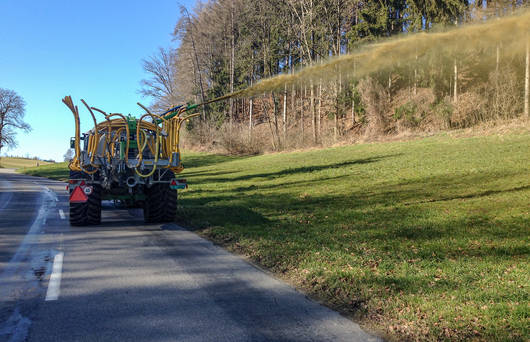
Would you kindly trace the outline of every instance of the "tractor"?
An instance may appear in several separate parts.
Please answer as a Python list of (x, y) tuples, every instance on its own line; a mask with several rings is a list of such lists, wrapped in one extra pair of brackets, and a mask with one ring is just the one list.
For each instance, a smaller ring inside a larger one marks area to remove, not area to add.
[[(109, 200), (128, 208), (143, 208), (145, 223), (158, 223), (174, 221), (176, 215), (178, 190), (187, 188), (186, 180), (175, 178), (183, 169), (179, 144), (179, 133), (184, 122), (200, 114), (188, 114), (199, 105), (183, 105), (174, 107), (159, 115), (153, 113), (144, 106), (137, 103), (146, 112), (138, 118), (118, 113), (107, 113), (97, 108), (89, 106), (85, 101), (81, 100), (93, 119), (94, 127), (88, 132), (80, 134), (80, 126), (79, 111), (69, 95), (61, 101), (72, 111), (75, 121), (75, 135), (70, 142), (70, 147), (76, 152), (69, 164), (70, 173), (67, 187), (70, 195), (69, 206), (69, 216), (70, 224), (76, 226), (95, 225), (101, 223), (102, 200)], [(99, 123), (94, 112), (101, 114), (104, 118)]]

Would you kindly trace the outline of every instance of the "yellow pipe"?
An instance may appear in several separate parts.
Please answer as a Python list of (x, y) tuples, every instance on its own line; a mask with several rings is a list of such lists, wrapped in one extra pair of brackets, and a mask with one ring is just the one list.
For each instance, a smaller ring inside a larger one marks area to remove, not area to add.
[(158, 124), (155, 123), (158, 118), (164, 127), (168, 127), (168, 121), (164, 118), (158, 115), (152, 114), (149, 109), (144, 106), (138, 102), (137, 104), (146, 111), (146, 114), (142, 115), (137, 123), (137, 136), (139, 141), (139, 133), (141, 128), (142, 122), (145, 117), (150, 116), (152, 119), (156, 127), (156, 133), (155, 140), (156, 138), (155, 151), (155, 155), (153, 167), (151, 171), (147, 174), (143, 174), (137, 170), (143, 159), (143, 152), (145, 145), (140, 149), (137, 157), (138, 161), (135, 171), (140, 177), (146, 178), (150, 176), (155, 172), (160, 153), (160, 149), (162, 137), (160, 135), (160, 131), (161, 129)]
[(75, 154), (74, 158), (70, 161), (69, 165), (69, 169), (73, 171), (82, 171), (88, 174), (93, 174), (98, 171), (97, 169), (92, 171), (85, 170), (82, 166), (79, 159), (81, 153), (80, 144), (80, 127), (79, 114), (78, 107), (74, 105), (71, 96), (66, 96), (62, 101), (72, 112), (74, 116), (75, 124)]
[[(142, 122), (145, 117), (150, 116), (153, 120), (153, 122), (157, 122), (155, 120), (158, 118), (164, 120), (164, 119), (157, 115), (148, 112), (140, 117), (137, 122), (136, 132), (136, 136), (139, 137)], [(160, 135), (160, 128), (157, 124), (156, 127), (156, 133), (157, 141), (158, 143), (158, 138)], [(139, 148), (139, 152), (137, 158), (138, 160), (139, 158), (139, 163), (141, 162), (143, 158), (142, 151), (141, 152)]]
[(79, 164), (80, 148), (80, 127), (78, 110), (77, 106), (74, 106), (71, 96), (65, 96), (62, 101), (71, 111), (74, 116), (75, 126), (75, 134), (74, 147), (75, 153), (74, 158), (70, 161), (69, 166), (70, 170), (75, 171), (82, 171)]
[(92, 109), (97, 111), (103, 114), (109, 120), (112, 116), (117, 116), (123, 119), (123, 123), (125, 127), (126, 131), (126, 135), (127, 141), (126, 139), (125, 159), (126, 163), (129, 167), (128, 160), (128, 153), (129, 149), (130, 137), (129, 127), (126, 119), (125, 116), (119, 113), (112, 113), (107, 115), (105, 112), (97, 108), (93, 107), (91, 107)]
[[(143, 151), (145, 148), (145, 143), (142, 149), (140, 149), (140, 144), (139, 144), (139, 149), (137, 157), (137, 164), (135, 168), (135, 172), (142, 178), (146, 178), (152, 175), (155, 171), (157, 167), (156, 162), (157, 164), (160, 151), (160, 127), (156, 124), (156, 138), (155, 153), (155, 157), (154, 161), (153, 168), (148, 174), (143, 174), (138, 171), (138, 166), (139, 167), (143, 159)], [(155, 123), (157, 118), (162, 119), (161, 123), (166, 120), (157, 115), (150, 113), (148, 109), (138, 103), (141, 107), (145, 109), (147, 113), (141, 116), (139, 120), (137, 121), (136, 134), (139, 143), (140, 132), (142, 120), (149, 115), (153, 119), (153, 123)]]
[[(155, 171), (157, 166), (156, 163), (158, 162), (158, 158), (160, 145), (160, 139), (157, 139), (156, 148), (156, 152), (154, 161), (153, 165), (153, 169), (147, 174), (143, 174), (138, 171), (138, 165), (135, 169), (136, 175), (137, 173), (140, 177), (145, 178), (150, 177)], [(162, 138), (160, 137), (156, 136), (158, 137), (156, 138)]]
[(84, 100), (85, 99), (81, 99), (82, 104), (83, 103), (90, 113), (94, 123), (94, 136), (95, 136), (92, 148), (89, 152), (90, 158), (90, 162), (91, 166), (95, 167), (93, 164), (97, 150), (97, 147), (99, 143), (99, 135), (98, 126), (94, 113)]

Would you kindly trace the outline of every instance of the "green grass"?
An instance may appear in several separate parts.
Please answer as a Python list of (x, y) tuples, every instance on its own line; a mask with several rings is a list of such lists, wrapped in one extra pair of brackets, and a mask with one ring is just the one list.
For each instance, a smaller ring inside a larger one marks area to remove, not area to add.
[(63, 163), (58, 163), (40, 166), (38, 167), (31, 167), (23, 168), (18, 170), (19, 172), (33, 176), (46, 177), (51, 179), (62, 180), (67, 180), (69, 175), (68, 162), (61, 162)]
[(201, 154), (183, 154), (188, 167), (181, 176), (188, 178), (190, 189), (180, 195), (181, 221), (229, 248), (245, 255), (343, 312), (351, 314), (369, 327), (394, 340), (414, 339), (441, 340), (526, 340), (530, 338), (528, 309), (530, 210), (530, 135), (509, 135), (454, 139), (447, 136), (408, 142), (367, 144), (297, 153), (274, 154), (237, 159)]
[(38, 160), (22, 158), (10, 157), (0, 157), (0, 168), (11, 168), (16, 169), (26, 167), (34, 167), (38, 165), (47, 165), (52, 163)]
[[(191, 187), (180, 194), (179, 221), (232, 250), (243, 254), (333, 307), (353, 316), (366, 326), (393, 340), (474, 340), (523, 341), (529, 339), (530, 223), (530, 134), (453, 139), (443, 136), (407, 142), (367, 144), (295, 153), (284, 153), (241, 158), (195, 153), (183, 153), (186, 170), (182, 173)], [(41, 167), (35, 175), (63, 177), (67, 172)]]

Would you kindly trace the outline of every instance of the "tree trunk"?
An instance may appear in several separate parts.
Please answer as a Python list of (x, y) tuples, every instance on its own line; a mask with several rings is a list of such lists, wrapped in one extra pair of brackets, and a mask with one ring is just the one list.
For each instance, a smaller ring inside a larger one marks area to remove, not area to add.
[[(352, 114), (351, 112), (352, 120), (352, 128), (355, 123), (355, 83), (353, 83), (352, 94)], [(355, 60), (353, 60), (353, 78), (351, 79), (355, 79), (355, 74), (356, 70), (355, 65)], [(356, 10), (355, 18), (356, 24), (357, 22), (357, 12)]]
[(295, 102), (296, 94), (296, 89), (294, 84), (292, 85), (291, 94), (291, 115), (293, 119), (293, 121), (296, 121), (296, 111), (295, 113), (296, 106)]
[(263, 107), (264, 113), (267, 118), (267, 119), (271, 133), (271, 141), (273, 148), (273, 150), (277, 150), (275, 140), (274, 134), (275, 135), (271, 122), (271, 120), (270, 116), (268, 112), (268, 104), (267, 104), (265, 99), (263, 99), (264, 101), (264, 105)]
[(526, 41), (526, 65), (525, 69), (526, 69), (524, 81), (524, 114), (528, 120), (529, 118), (530, 120), (530, 114), (528, 111), (528, 98), (530, 90), (530, 58), (530, 42)]
[(339, 97), (341, 93), (342, 89), (342, 80), (340, 70), (339, 71), (339, 76), (337, 88), (336, 101), (336, 109), (334, 119), (334, 137), (335, 143), (338, 139), (339, 133), (339, 123), (338, 119), (340, 107)]
[(456, 105), (458, 102), (458, 69), (457, 60), (455, 57), (454, 62), (454, 84), (453, 101)]
[(321, 117), (322, 97), (322, 81), (320, 78), (319, 83), (318, 103), (317, 123), (319, 142), (320, 144), (322, 141)]
[(497, 118), (502, 114), (499, 110), (498, 100), (499, 96), (499, 75), (500, 55), (500, 48), (499, 44), (497, 44), (496, 49), (496, 58), (495, 79), (495, 102), (494, 109), (495, 113), (494, 113)]
[[(234, 79), (235, 65), (234, 67), (235, 61), (235, 43), (234, 20), (234, 9), (233, 2), (230, 9), (230, 13), (231, 45), (230, 70), (230, 92), (233, 93), (234, 91)], [(229, 99), (229, 121), (230, 129), (232, 129), (233, 121), (233, 110), (234, 104), (233, 99), (231, 96)]]
[(4, 130), (4, 125), (5, 115), (0, 115), (0, 153), (3, 147), (2, 141), (2, 133)]
[[(453, 101), (456, 106), (458, 103), (458, 67), (457, 62), (456, 53), (455, 51), (454, 66), (454, 86)], [(458, 18), (456, 18), (455, 21), (455, 26), (458, 26)]]
[(287, 85), (284, 86), (283, 103), (283, 143), (285, 147), (287, 143), (286, 137), (287, 133), (287, 118), (286, 114), (287, 106)]
[(271, 98), (273, 102), (274, 125), (276, 140), (277, 138), (277, 144), (276, 144), (279, 150), (281, 144), (280, 142), (280, 138), (278, 120), (278, 101), (273, 91), (271, 94)]
[(417, 67), (418, 56), (416, 53), (415, 58), (414, 75), (414, 82), (413, 89), (413, 93), (416, 97), (417, 93), (417, 72), (418, 74)]
[(313, 141), (316, 145), (317, 141), (317, 133), (316, 120), (316, 116), (314, 102), (314, 86), (313, 81), (314, 80), (310, 79), (310, 109), (312, 121), (313, 139)]
[(249, 101), (249, 138), (250, 142), (252, 142), (253, 136), (253, 98), (251, 97)]
[[(206, 100), (202, 80), (202, 76), (201, 76), (199, 63), (198, 56), (196, 49), (194, 36), (192, 30), (190, 30), (190, 35), (191, 39), (192, 47), (194, 54), (195, 67), (197, 70), (199, 84), (201, 92), (201, 98), (203, 103), (207, 101)], [(194, 24), (193, 26), (192, 23), (188, 10), (184, 8), (185, 9), (188, 21), (189, 24), (192, 25), (192, 29), (194, 28)], [(202, 116), (203, 120), (206, 120), (206, 106), (201, 106), (202, 108)]]
[(305, 139), (304, 132), (304, 116), (305, 104), (305, 100), (307, 96), (307, 86), (304, 86), (304, 94), (302, 98), (301, 104), (300, 121), (301, 129), (302, 141), (303, 143)]
[(352, 95), (352, 101), (351, 114), (352, 124), (352, 128), (355, 124), (355, 101), (354, 92)]

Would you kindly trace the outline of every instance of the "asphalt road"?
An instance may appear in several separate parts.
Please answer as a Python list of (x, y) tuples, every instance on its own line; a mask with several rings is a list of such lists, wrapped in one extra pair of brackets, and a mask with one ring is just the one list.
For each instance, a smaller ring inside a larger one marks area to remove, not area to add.
[(102, 225), (91, 227), (70, 227), (68, 223), (68, 197), (64, 183), (16, 174), (0, 168), (0, 341), (308, 341), (380, 341), (361, 330), (358, 325), (331, 310), (308, 299), (291, 287), (233, 255), (190, 232), (175, 225), (144, 225), (141, 212), (118, 210), (109, 205), (104, 209)]

